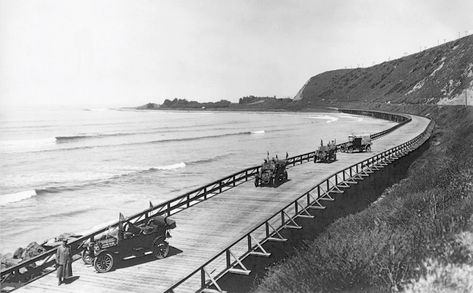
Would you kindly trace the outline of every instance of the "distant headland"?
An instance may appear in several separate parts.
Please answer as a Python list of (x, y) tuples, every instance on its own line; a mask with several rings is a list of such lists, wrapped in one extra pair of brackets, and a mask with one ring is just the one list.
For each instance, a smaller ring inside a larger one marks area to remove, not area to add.
[(150, 103), (137, 107), (138, 110), (276, 110), (280, 109), (295, 110), (298, 103), (291, 98), (261, 97), (250, 95), (251, 96), (246, 96), (239, 99), (238, 103), (234, 103), (223, 99), (216, 102), (204, 102), (190, 101), (186, 99), (182, 99), (176, 98), (172, 100), (166, 99), (162, 104)]

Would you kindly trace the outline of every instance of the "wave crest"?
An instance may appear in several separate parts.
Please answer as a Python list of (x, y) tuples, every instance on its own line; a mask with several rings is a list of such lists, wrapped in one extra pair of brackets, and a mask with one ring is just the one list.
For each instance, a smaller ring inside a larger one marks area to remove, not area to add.
[(37, 195), (36, 190), (27, 190), (29, 191), (25, 191), (13, 193), (8, 194), (0, 195), (0, 206), (3, 206), (11, 203), (20, 201), (33, 197)]
[(157, 170), (173, 170), (182, 168), (186, 167), (186, 164), (183, 162), (178, 163), (169, 165), (162, 166), (149, 168), (148, 170), (152, 171)]
[[(139, 142), (134, 142), (118, 144), (96, 145), (90, 145), (73, 147), (69, 147), (57, 149), (42, 150), (41, 152), (65, 151), (66, 150), (77, 150), (86, 149), (101, 148), (115, 146), (128, 146), (150, 144), (165, 143), (174, 142), (191, 141), (195, 141), (216, 138), (221, 138), (226, 137), (247, 135), (262, 134), (266, 133), (266, 130), (260, 130), (256, 131), (246, 131), (220, 134), (201, 136), (192, 137), (172, 138), (156, 140)], [(105, 136), (109, 136), (124, 135), (122, 134), (106, 134), (97, 136), (88, 135), (80, 136), (82, 135), (74, 136), (56, 137), (56, 142), (59, 142), (58, 138), (64, 142), (67, 142), (80, 139), (92, 138)], [(275, 130), (270, 131), (274, 132)]]
[(181, 162), (173, 164), (165, 165), (146, 168), (132, 167), (128, 167), (122, 168), (127, 171), (117, 175), (110, 176), (100, 179), (96, 179), (76, 184), (52, 186), (39, 189), (36, 189), (36, 193), (39, 195), (47, 194), (58, 193), (66, 191), (72, 191), (80, 189), (91, 186), (101, 185), (110, 183), (113, 181), (129, 177), (151, 172), (162, 171), (169, 171), (187, 167), (185, 162)]
[(327, 120), (326, 123), (331, 123), (336, 121), (340, 119), (337, 117), (332, 116), (328, 115), (318, 115), (314, 116), (306, 117), (306, 118), (310, 119)]

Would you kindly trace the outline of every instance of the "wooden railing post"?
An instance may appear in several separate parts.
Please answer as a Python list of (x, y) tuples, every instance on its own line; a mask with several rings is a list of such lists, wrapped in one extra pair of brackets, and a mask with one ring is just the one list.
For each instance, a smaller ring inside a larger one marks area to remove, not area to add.
[(226, 265), (227, 269), (230, 268), (231, 263), (230, 252), (228, 248), (225, 252), (226, 254)]
[(204, 268), (202, 266), (201, 271), (201, 288), (204, 288), (206, 284), (206, 280), (204, 279), (206, 279), (205, 272)]

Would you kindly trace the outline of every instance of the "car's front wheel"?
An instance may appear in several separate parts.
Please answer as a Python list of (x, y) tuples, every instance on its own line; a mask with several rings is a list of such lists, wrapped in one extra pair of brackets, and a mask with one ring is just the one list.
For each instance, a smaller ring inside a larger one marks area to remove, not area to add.
[(112, 254), (108, 252), (104, 252), (102, 253), (101, 253), (95, 258), (94, 263), (94, 267), (97, 272), (102, 273), (108, 272), (113, 269), (114, 263), (114, 258)]
[(93, 260), (93, 257), (92, 257), (90, 252), (85, 249), (84, 251), (83, 249), (82, 256), (81, 255), (83, 262), (87, 265), (88, 265), (92, 264)]
[(159, 242), (154, 244), (153, 247), (153, 255), (158, 259), (166, 258), (169, 252), (169, 244), (165, 241), (161, 242)]

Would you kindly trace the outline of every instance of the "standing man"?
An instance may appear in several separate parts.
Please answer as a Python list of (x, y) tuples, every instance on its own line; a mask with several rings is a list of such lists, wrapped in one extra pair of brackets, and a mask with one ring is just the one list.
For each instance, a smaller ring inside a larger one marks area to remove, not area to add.
[(58, 266), (57, 271), (58, 282), (58, 286), (67, 279), (72, 276), (72, 257), (71, 253), (70, 248), (67, 244), (67, 239), (63, 239), (62, 243), (61, 244), (57, 249), (56, 256), (56, 262)]

